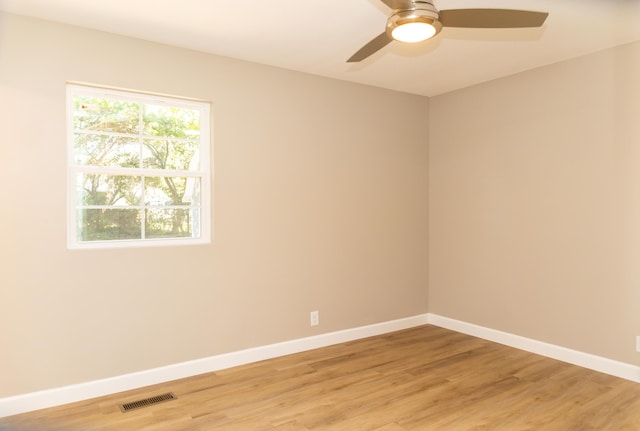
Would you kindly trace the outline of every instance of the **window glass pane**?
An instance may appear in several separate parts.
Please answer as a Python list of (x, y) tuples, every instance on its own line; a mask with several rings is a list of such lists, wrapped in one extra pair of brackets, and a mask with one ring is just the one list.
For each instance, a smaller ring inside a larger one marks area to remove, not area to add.
[(77, 211), (77, 231), (79, 241), (97, 241), (112, 240), (141, 239), (141, 214), (142, 210), (121, 208), (113, 209), (81, 209)]
[(139, 140), (120, 136), (100, 135), (80, 133), (74, 133), (74, 160), (77, 165), (111, 167), (117, 167), (138, 168), (140, 164), (140, 147)]
[(145, 104), (143, 118), (143, 129), (146, 136), (155, 136), (198, 140), (200, 133), (200, 110), (192, 109)]
[(200, 178), (172, 177), (145, 177), (145, 195), (144, 204), (148, 206), (172, 206), (195, 205), (200, 203)]
[(157, 169), (184, 170), (199, 170), (198, 149), (199, 151), (199, 141), (162, 139), (144, 139), (144, 154), (143, 167)]
[(141, 205), (142, 187), (141, 176), (129, 176), (98, 174), (89, 174), (83, 173), (76, 176), (77, 197), (79, 205), (88, 206), (126, 206)]
[(190, 177), (186, 179), (185, 187), (185, 191), (183, 195), (182, 200), (186, 205), (190, 205), (194, 207), (199, 207), (201, 204), (201, 177)]
[(146, 224), (145, 237), (151, 239), (158, 238), (193, 237), (193, 212), (191, 209), (169, 208), (155, 208), (146, 210)]
[(103, 132), (132, 133), (137, 133), (139, 128), (140, 106), (138, 103), (121, 100), (114, 100), (106, 98), (86, 96), (75, 96), (74, 101), (73, 120), (74, 130), (87, 130)]

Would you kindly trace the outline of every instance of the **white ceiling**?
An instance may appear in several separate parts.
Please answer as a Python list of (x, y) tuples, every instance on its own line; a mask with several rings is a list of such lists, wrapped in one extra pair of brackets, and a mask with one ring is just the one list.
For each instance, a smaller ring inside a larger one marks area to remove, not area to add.
[(417, 44), (392, 43), (361, 63), (347, 64), (345, 60), (371, 39), (383, 31), (390, 10), (379, 0), (180, 0), (0, 0), (0, 10), (77, 25), (273, 66), (427, 96), (434, 95), (640, 39), (640, 0), (435, 0), (438, 9), (475, 8), (505, 8), (550, 12), (545, 25), (539, 29), (460, 29), (446, 28), (433, 40)]

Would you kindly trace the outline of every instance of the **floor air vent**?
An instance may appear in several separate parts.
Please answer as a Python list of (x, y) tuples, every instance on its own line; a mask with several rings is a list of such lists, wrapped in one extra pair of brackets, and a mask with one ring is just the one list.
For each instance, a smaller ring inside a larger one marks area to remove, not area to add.
[(177, 398), (173, 393), (166, 393), (164, 394), (132, 402), (121, 404), (120, 408), (122, 412), (125, 412), (140, 408), (149, 406), (168, 401), (173, 400)]

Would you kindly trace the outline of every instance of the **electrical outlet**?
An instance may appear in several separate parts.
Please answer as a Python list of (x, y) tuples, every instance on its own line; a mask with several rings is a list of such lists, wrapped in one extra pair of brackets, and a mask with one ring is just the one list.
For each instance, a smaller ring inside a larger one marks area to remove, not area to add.
[(310, 324), (311, 326), (315, 326), (319, 325), (319, 311), (312, 311), (310, 314)]
[(637, 336), (636, 339), (636, 351), (639, 352), (640, 352), (640, 336)]

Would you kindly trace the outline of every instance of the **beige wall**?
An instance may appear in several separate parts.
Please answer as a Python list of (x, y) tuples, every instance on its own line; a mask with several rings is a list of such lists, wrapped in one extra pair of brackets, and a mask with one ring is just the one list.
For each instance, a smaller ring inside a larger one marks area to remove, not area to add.
[(531, 71), (431, 99), (429, 234), (429, 312), (634, 364), (640, 364), (640, 354), (635, 352), (635, 336), (640, 334), (640, 84), (640, 42)]
[[(427, 311), (427, 145), (429, 100), (425, 98), (331, 80), (42, 21), (3, 15), (0, 20), (0, 179), (2, 195), (0, 258), (0, 397), (78, 383), (311, 335), (417, 315)], [(75, 251), (66, 250), (65, 80), (73, 80), (212, 100), (215, 179), (214, 245), (147, 249)], [(309, 311), (320, 310), (321, 326), (309, 328)]]

